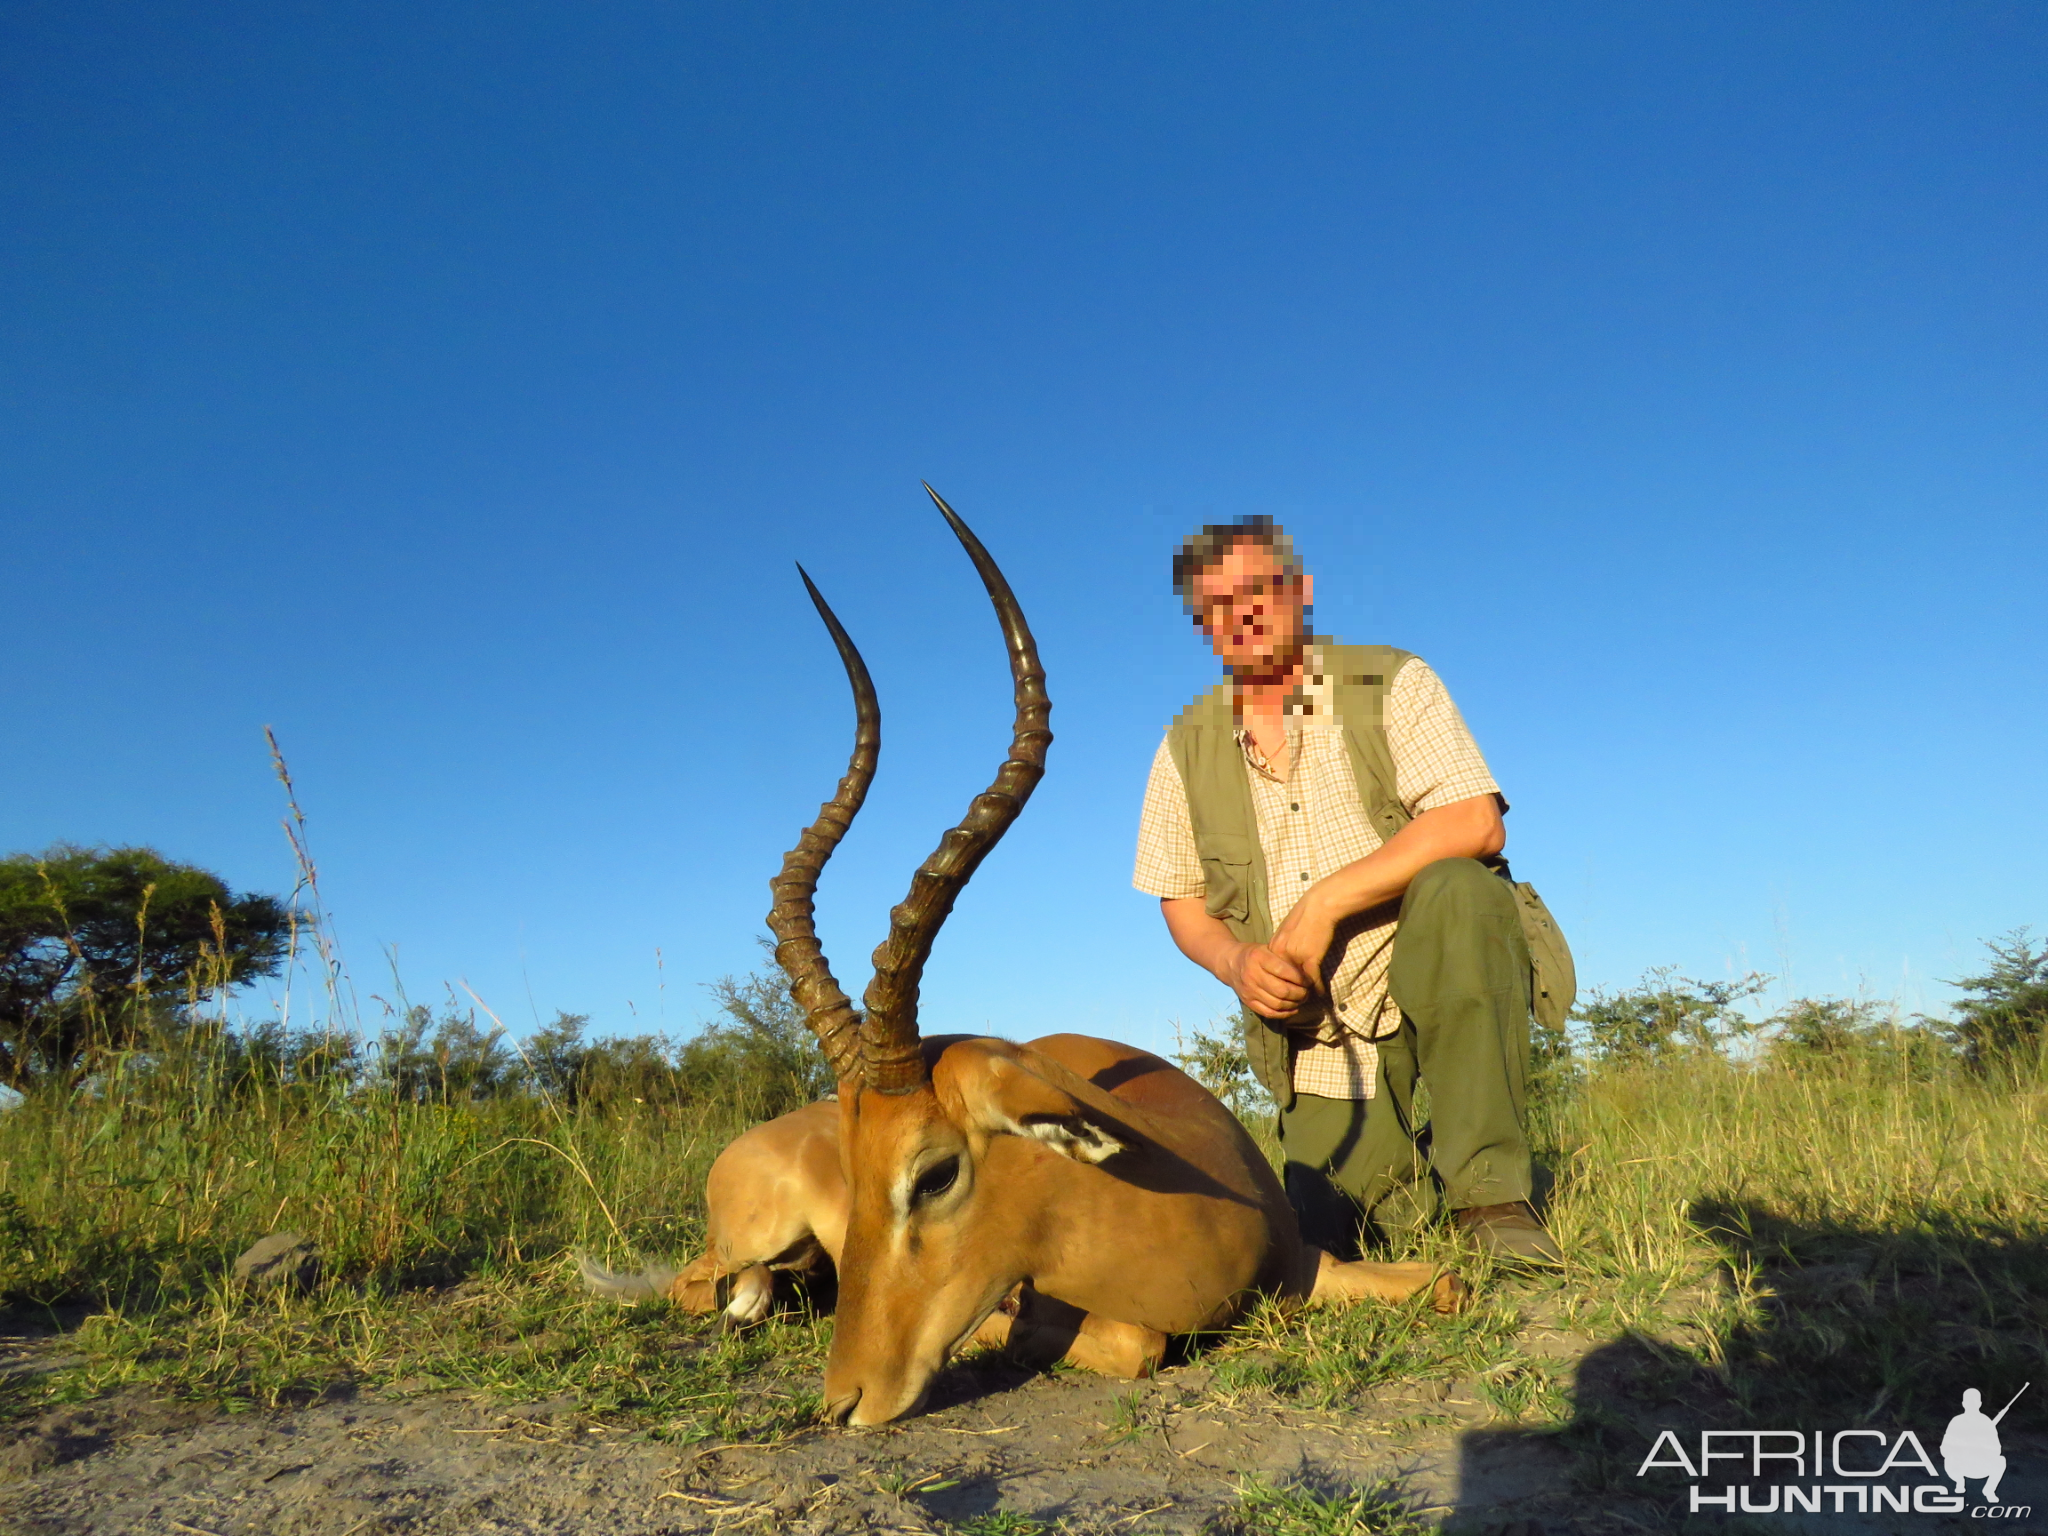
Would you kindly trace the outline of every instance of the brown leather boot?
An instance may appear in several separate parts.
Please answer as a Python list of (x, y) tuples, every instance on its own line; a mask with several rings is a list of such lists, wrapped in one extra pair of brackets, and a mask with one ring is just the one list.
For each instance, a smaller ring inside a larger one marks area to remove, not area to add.
[(1461, 1208), (1454, 1213), (1457, 1227), (1482, 1249), (1496, 1257), (1543, 1265), (1557, 1265), (1563, 1262), (1563, 1254), (1526, 1201)]

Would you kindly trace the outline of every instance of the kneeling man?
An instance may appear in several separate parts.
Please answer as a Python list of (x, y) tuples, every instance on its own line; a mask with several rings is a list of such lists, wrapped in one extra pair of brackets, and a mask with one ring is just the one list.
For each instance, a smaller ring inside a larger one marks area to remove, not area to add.
[[(1505, 800), (1441, 680), (1418, 656), (1386, 646), (1342, 646), (1306, 628), (1313, 587), (1282, 529), (1266, 517), (1204, 527), (1175, 554), (1172, 583), (1229, 675), (1176, 716), (1153, 762), (1143, 808), (1134, 885), (1156, 898), (1177, 947), (1237, 993), (1251, 1067), (1279, 1105), (1287, 1190), (1309, 1240), (1343, 1257), (1354, 1247), (1361, 1217), (1388, 1233), (1416, 1227), (1436, 1214), (1439, 1182), (1460, 1229), (1500, 1256), (1555, 1263), (1560, 1254), (1531, 1209), (1531, 1162), (1523, 1112), (1532, 980), (1514, 892), (1502, 860)], [(1428, 1084), (1430, 1123), (1414, 1123), (1416, 1082)]]

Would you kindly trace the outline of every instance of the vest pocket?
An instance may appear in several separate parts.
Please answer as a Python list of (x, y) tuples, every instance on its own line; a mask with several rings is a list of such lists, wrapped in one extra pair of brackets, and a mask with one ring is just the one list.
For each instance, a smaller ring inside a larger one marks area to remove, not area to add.
[(1213, 832), (1197, 838), (1197, 851), (1204, 878), (1205, 908), (1209, 915), (1239, 926), (1249, 921), (1250, 912), (1249, 896), (1251, 867), (1254, 850), (1250, 839), (1237, 833)]

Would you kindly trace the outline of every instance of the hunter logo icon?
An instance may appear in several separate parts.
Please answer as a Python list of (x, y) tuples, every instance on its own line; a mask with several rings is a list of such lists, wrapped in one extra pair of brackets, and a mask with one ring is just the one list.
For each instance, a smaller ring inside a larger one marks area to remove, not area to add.
[[(1950, 1419), (1939, 1444), (1940, 1467), (1914, 1429), (1701, 1429), (1695, 1451), (1672, 1429), (1663, 1429), (1635, 1474), (1640, 1478), (1662, 1468), (1683, 1472), (1692, 1480), (1683, 1506), (1687, 1514), (1888, 1514), (1957, 1515), (2004, 1522), (2029, 1520), (2033, 1506), (2001, 1500), (2000, 1488), (2008, 1468), (1998, 1426), (2032, 1384), (2026, 1382), (1994, 1416), (1982, 1412), (1983, 1394), (1975, 1387), (1962, 1392), (1962, 1412)], [(1981, 1481), (1981, 1502), (1971, 1504), (1966, 1482)], [(1744, 1481), (1712, 1482), (1732, 1471)]]
[(1957, 1494), (1965, 1493), (1965, 1479), (1984, 1479), (1983, 1496), (1987, 1503), (1999, 1503), (1998, 1488), (2007, 1467), (1997, 1426), (2030, 1383), (2024, 1385), (1996, 1416), (1988, 1417), (1981, 1412), (1982, 1395), (1976, 1387), (1965, 1390), (1962, 1399), (1963, 1412), (1952, 1418), (1942, 1439), (1940, 1448), (1946, 1474), (1953, 1480)]

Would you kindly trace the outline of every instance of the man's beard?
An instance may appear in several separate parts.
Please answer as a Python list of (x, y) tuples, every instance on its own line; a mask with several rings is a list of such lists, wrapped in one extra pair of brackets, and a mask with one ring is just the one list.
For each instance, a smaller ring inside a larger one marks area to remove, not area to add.
[(1279, 679), (1295, 669), (1303, 661), (1310, 636), (1304, 625), (1289, 641), (1278, 645), (1269, 653), (1237, 662), (1225, 661), (1226, 673), (1239, 685)]

